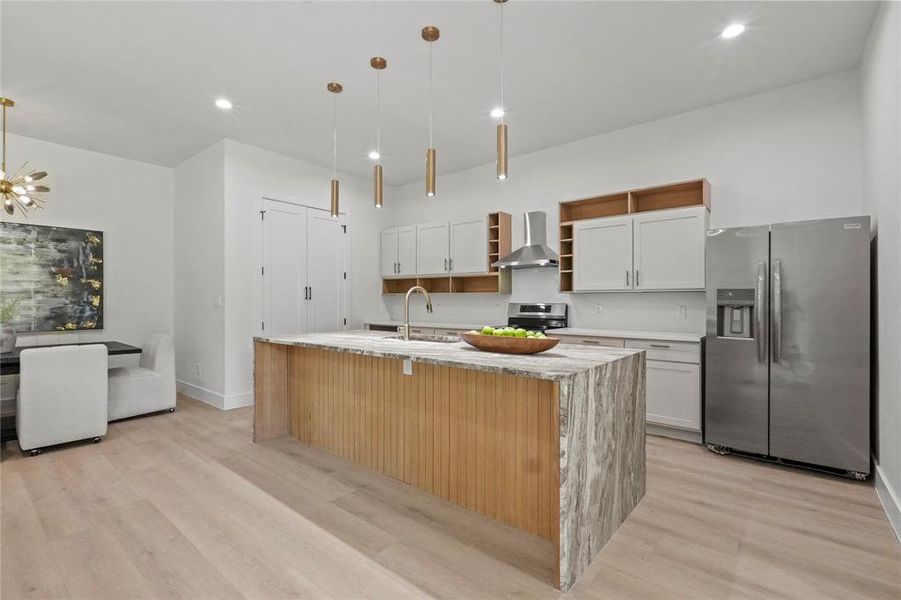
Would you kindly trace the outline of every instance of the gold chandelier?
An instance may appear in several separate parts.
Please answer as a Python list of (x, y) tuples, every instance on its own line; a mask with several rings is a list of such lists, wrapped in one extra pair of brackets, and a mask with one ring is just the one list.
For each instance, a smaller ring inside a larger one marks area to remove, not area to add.
[(13, 215), (17, 207), (24, 217), (30, 208), (42, 208), (44, 201), (40, 194), (51, 191), (49, 187), (42, 185), (37, 185), (33, 183), (46, 177), (48, 173), (41, 171), (24, 171), (27, 163), (14, 173), (8, 173), (6, 162), (6, 111), (8, 107), (13, 107), (15, 103), (12, 99), (0, 97), (0, 105), (2, 105), (2, 165), (0, 165), (0, 194), (5, 212), (9, 215)]

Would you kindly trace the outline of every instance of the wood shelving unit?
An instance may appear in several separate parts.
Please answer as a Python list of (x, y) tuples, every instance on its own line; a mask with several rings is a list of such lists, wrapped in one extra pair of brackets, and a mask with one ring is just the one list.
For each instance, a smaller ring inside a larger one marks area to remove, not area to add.
[(573, 288), (573, 266), (574, 252), (573, 223), (584, 220), (627, 215), (644, 212), (700, 206), (710, 207), (710, 186), (706, 178), (626, 191), (559, 203), (560, 262), (559, 271), (561, 292), (571, 292)]
[(466, 293), (509, 294), (511, 290), (511, 275), (509, 270), (501, 270), (490, 265), (511, 252), (511, 214), (501, 212), (488, 214), (487, 257), (488, 269), (486, 273), (459, 275), (420, 276), (400, 279), (382, 279), (383, 294), (405, 294), (410, 287), (420, 285), (431, 293), (448, 293), (455, 294)]

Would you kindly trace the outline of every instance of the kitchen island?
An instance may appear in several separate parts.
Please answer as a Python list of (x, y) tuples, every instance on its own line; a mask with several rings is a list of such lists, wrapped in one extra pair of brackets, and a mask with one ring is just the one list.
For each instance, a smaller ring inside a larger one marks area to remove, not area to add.
[(645, 494), (645, 352), (636, 350), (560, 345), (546, 353), (530, 356), (483, 353), (461, 342), (403, 341), (390, 334), (375, 332), (346, 332), (255, 339), (255, 382), (254, 441), (263, 441), (289, 436), (417, 487), (459, 505), (551, 541), (557, 549), (556, 586), (567, 591)]

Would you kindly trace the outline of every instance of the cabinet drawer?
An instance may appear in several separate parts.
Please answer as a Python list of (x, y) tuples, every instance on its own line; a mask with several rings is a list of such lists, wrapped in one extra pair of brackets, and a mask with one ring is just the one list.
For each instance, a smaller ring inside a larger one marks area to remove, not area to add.
[(700, 344), (689, 342), (676, 342), (652, 340), (626, 340), (625, 346), (628, 348), (643, 349), (647, 351), (647, 360), (657, 360), (700, 364)]
[[(585, 345), (612, 347), (617, 347), (621, 348), (625, 346), (625, 340), (619, 338), (597, 337), (560, 336), (559, 337), (563, 343), (569, 343)], [(552, 332), (550, 337), (554, 337)]]
[(435, 328), (433, 333), (437, 335), (452, 336), (456, 336), (461, 333), (469, 330), (460, 329), (440, 328)]

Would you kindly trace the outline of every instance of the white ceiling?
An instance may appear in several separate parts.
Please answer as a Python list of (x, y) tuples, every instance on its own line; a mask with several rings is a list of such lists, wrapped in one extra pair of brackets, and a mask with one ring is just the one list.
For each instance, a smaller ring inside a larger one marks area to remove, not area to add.
[[(494, 161), (494, 121), (487, 112), (498, 103), (498, 7), (491, 1), (415, 2), (18, 2), (2, 1), (2, 93), (18, 101), (10, 117), (10, 132), (163, 165), (175, 165), (223, 136), (323, 165), (331, 165), (331, 98), (325, 82), (338, 79), (346, 88), (339, 100), (339, 169), (367, 177), (371, 171), (367, 154), (374, 144), (375, 73), (367, 62), (376, 53), (389, 58), (382, 82), (382, 142), (386, 183), (397, 184), (422, 179), (427, 133), (427, 44), (418, 37), (422, 25), (437, 24), (443, 34), (434, 47), (434, 140), (440, 174)], [(856, 67), (874, 14), (871, 2), (580, 2), (511, 0), (506, 6), (506, 94), (512, 156)], [(733, 20), (748, 23), (744, 36), (722, 41), (718, 33)], [(219, 95), (232, 99), (235, 109), (225, 113), (212, 105)]]

